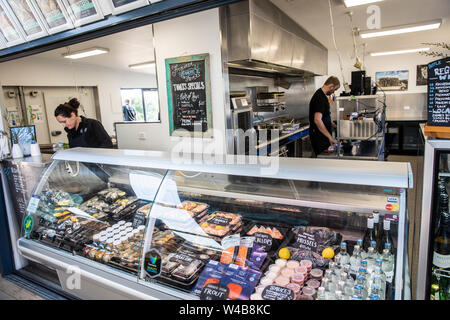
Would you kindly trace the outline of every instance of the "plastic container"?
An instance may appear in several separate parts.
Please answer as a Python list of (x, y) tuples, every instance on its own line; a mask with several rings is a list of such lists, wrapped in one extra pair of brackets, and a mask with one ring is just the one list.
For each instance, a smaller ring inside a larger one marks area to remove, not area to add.
[(304, 266), (306, 267), (308, 272), (312, 269), (312, 261), (308, 260), (301, 260), (300, 262), (300, 266)]
[(306, 277), (301, 273), (294, 273), (291, 277), (291, 282), (297, 284), (301, 286), (303, 285)]
[(294, 274), (294, 270), (289, 268), (285, 268), (281, 270), (281, 275), (289, 279), (290, 279), (293, 274)]
[(274, 282), (275, 284), (283, 287), (287, 286), (290, 282), (290, 279), (284, 276), (278, 276), (275, 280)]
[(286, 266), (287, 260), (279, 258), (279, 260), (278, 258), (275, 262), (275, 264), (281, 268), (284, 268)]
[(300, 266), (300, 262), (295, 260), (288, 260), (286, 264), (286, 267), (292, 269), (294, 269)]
[(313, 269), (310, 271), (310, 275), (312, 279), (318, 280), (320, 281), (323, 277), (323, 271), (320, 269)]
[(307, 287), (313, 288), (313, 289), (317, 290), (320, 286), (321, 282), (315, 279), (311, 279), (306, 282)]
[(308, 286), (304, 287), (303, 287), (302, 291), (302, 295), (312, 297), (310, 298), (314, 298), (315, 293), (316, 295), (316, 291), (315, 289)]
[(269, 266), (268, 270), (271, 272), (279, 273), (281, 271), (281, 267), (279, 265), (273, 264)]

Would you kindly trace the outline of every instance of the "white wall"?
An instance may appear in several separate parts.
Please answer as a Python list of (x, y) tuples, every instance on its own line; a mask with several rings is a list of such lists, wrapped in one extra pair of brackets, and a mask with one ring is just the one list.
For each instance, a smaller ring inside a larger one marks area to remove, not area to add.
[[(383, 71), (392, 71), (409, 70), (409, 77), (408, 90), (402, 93), (422, 93), (427, 92), (427, 86), (416, 86), (416, 69), (417, 65), (425, 64), (438, 59), (425, 56), (415, 53), (411, 54), (395, 55), (375, 57), (369, 56), (365, 57), (366, 75), (371, 77), (374, 82), (375, 78), (375, 73)], [(336, 51), (332, 51), (330, 50), (328, 54), (328, 69), (329, 75), (336, 75), (342, 82), (342, 74), (340, 70), (338, 57)], [(359, 71), (352, 65), (355, 63), (355, 59), (351, 59), (349, 53), (347, 56), (344, 52), (342, 56), (344, 75), (346, 81), (351, 85), (351, 71)], [(321, 77), (316, 77), (316, 86), (320, 87), (326, 79), (328, 75)], [(397, 91), (387, 92), (387, 94), (398, 94), (403, 92)], [(338, 92), (338, 94), (342, 91), (342, 87)]]
[(110, 135), (114, 134), (114, 128), (113, 123), (119, 121), (123, 121), (121, 108), (122, 104), (120, 93), (121, 88), (156, 88), (156, 79), (155, 75), (134, 72), (118, 71), (117, 69), (100, 67), (73, 62), (59, 62), (36, 56), (32, 56), (20, 59), (2, 63), (0, 65), (0, 85), (3, 86), (13, 85), (28, 86), (97, 86), (98, 90), (101, 116), (101, 120), (105, 128)]
[[(200, 145), (201, 150), (196, 148), (195, 152), (200, 153), (210, 147), (217, 147), (215, 153), (225, 153), (226, 148), (224, 136), (225, 128), (225, 85), (223, 79), (221, 51), (221, 43), (219, 19), (219, 8), (206, 11), (154, 24), (154, 42), (155, 48), (161, 116), (161, 123), (148, 124), (146, 132), (148, 149), (162, 151), (171, 151), (178, 146), (183, 146), (189, 148), (189, 140), (170, 136), (166, 80), (165, 59), (196, 54), (210, 53), (211, 102), (212, 106), (213, 128), (218, 132), (213, 139), (204, 139)], [(136, 129), (130, 123), (130, 144), (121, 144), (121, 137), (118, 137), (121, 148), (130, 148), (142, 129)], [(142, 140), (138, 147), (142, 149)]]

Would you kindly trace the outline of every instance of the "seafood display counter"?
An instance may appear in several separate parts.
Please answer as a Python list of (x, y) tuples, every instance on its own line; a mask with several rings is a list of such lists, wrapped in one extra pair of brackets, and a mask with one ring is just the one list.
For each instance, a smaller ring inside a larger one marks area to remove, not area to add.
[[(409, 295), (407, 263), (407, 190), (412, 184), (411, 168), (407, 163), (376, 163), (368, 161), (245, 157), (232, 156), (205, 160), (199, 155), (189, 155), (177, 160), (167, 153), (146, 151), (75, 148), (56, 153), (35, 189), (28, 204), (23, 225), (23, 235), (18, 241), (18, 248), (25, 257), (56, 270), (63, 289), (72, 295), (85, 299), (157, 299), (306, 300), (323, 298), (326, 290), (334, 298), (349, 298), (364, 267), (375, 269), (383, 264), (384, 290), (381, 299), (403, 299)], [(366, 245), (367, 221), (375, 215), (390, 225), (389, 262)], [(326, 282), (336, 281), (336, 291), (346, 291), (336, 297)], [(345, 279), (346, 287), (340, 288)], [(367, 281), (371, 278), (367, 270)]]

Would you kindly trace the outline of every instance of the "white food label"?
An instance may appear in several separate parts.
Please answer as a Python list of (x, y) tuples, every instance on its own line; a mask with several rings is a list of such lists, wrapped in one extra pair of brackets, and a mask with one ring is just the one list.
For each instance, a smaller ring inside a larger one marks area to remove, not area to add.
[(35, 195), (33, 195), (30, 200), (29, 204), (27, 208), (27, 211), (32, 214), (34, 214), (37, 210), (39, 204), (40, 198), (39, 196)]
[(450, 268), (450, 255), (442, 255), (436, 252), (434, 252), (433, 255), (433, 265), (437, 266), (438, 267), (446, 269), (446, 268)]

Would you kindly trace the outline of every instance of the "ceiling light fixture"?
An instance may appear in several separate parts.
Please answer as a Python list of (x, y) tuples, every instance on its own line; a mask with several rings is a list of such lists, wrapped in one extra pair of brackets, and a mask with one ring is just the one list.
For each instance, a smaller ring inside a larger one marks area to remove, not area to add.
[(347, 7), (351, 7), (368, 4), (378, 2), (384, 1), (382, 0), (344, 0), (344, 5)]
[(369, 38), (387, 36), (415, 32), (437, 29), (441, 26), (442, 20), (436, 20), (417, 24), (400, 26), (388, 28), (379, 29), (379, 30), (360, 32), (361, 38)]
[(132, 69), (140, 69), (147, 68), (155, 66), (155, 61), (149, 61), (151, 62), (146, 62), (135, 64), (129, 65), (129, 68)]
[(417, 48), (415, 49), (411, 49), (392, 51), (378, 52), (374, 52), (369, 55), (374, 56), (378, 56), (393, 55), (410, 53), (414, 53), (419, 52), (428, 51), (431, 49), (429, 48)]
[(97, 47), (92, 47), (94, 48), (91, 48), (79, 51), (63, 54), (64, 59), (65, 58), (74, 59), (79, 59), (92, 56), (109, 53), (109, 49)]

